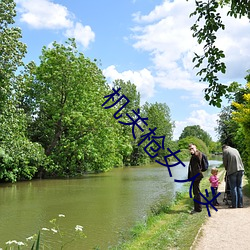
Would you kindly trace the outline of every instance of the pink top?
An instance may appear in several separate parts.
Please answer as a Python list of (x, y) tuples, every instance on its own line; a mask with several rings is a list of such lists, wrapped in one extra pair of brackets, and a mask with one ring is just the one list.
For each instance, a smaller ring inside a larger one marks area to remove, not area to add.
[(218, 177), (215, 175), (211, 175), (209, 179), (210, 183), (211, 183), (211, 187), (218, 187), (219, 181)]

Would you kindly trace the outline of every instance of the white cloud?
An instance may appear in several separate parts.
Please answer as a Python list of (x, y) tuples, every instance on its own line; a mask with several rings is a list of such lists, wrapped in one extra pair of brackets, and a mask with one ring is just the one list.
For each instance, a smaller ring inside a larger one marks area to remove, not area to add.
[(114, 65), (112, 65), (102, 71), (106, 78), (107, 78), (112, 82), (117, 79), (121, 79), (125, 81), (125, 82), (130, 81), (130, 82), (135, 84), (137, 88), (137, 89), (141, 94), (142, 103), (149, 98), (154, 94), (154, 79), (149, 70), (145, 68), (139, 71), (134, 71), (130, 70), (119, 73)]
[(240, 19), (236, 19), (232, 17), (226, 15), (228, 9), (224, 8), (221, 12), (223, 16), (223, 21), (225, 24), (225, 30), (219, 32), (218, 37), (216, 44), (220, 48), (224, 51), (226, 56), (225, 60), (227, 67), (227, 71), (225, 76), (222, 77), (226, 79), (234, 79), (230, 81), (233, 81), (245, 77), (246, 73), (246, 70), (250, 69), (250, 35), (249, 37), (250, 31), (250, 25), (248, 17), (243, 17)]
[[(196, 76), (197, 70), (193, 68), (192, 58), (195, 52), (202, 53), (202, 47), (197, 44), (196, 40), (192, 36), (191, 25), (194, 23), (195, 17), (189, 19), (189, 16), (195, 9), (194, 1), (173, 0), (175, 1), (165, 0), (162, 4), (155, 7), (150, 13), (143, 15), (139, 12), (133, 15), (134, 21), (138, 24), (131, 30), (133, 31), (134, 47), (136, 49), (149, 52), (152, 59), (155, 78), (155, 84), (163, 88), (172, 89), (182, 89), (191, 92), (191, 95), (199, 93), (202, 98), (203, 96), (202, 90), (208, 85), (198, 82)], [(228, 66), (227, 75), (220, 76), (222, 81), (228, 81), (228, 78), (234, 79), (243, 79), (246, 73), (246, 70), (250, 68), (250, 62), (249, 58), (250, 52), (250, 27), (248, 18), (237, 19), (226, 16), (227, 10), (225, 8), (221, 11), (222, 19), (226, 26), (226, 31), (219, 32), (217, 42), (221, 49), (225, 50), (227, 67)]]
[(59, 29), (72, 27), (73, 23), (71, 19), (72, 15), (65, 6), (51, 2), (47, 0), (38, 0), (34, 1), (30, 0), (19, 0), (16, 2), (20, 5), (21, 15), (21, 21), (26, 23), (33, 28), (40, 29)]
[(171, 10), (172, 9), (174, 5), (169, 3), (168, 1), (165, 1), (162, 5), (156, 6), (154, 10), (149, 13), (149, 15), (142, 16), (140, 12), (138, 12), (133, 15), (134, 19), (134, 21), (139, 22), (153, 22), (165, 17)]
[(218, 114), (209, 114), (207, 111), (203, 110), (194, 110), (196, 111), (192, 111), (190, 115), (186, 120), (182, 121), (175, 121), (175, 127), (173, 136), (175, 140), (177, 140), (185, 127), (187, 126), (198, 125), (205, 131), (209, 133), (209, 134), (215, 142), (216, 141), (218, 140), (216, 133), (214, 129), (218, 126), (217, 122), (218, 118)]
[(73, 28), (67, 30), (65, 34), (68, 37), (73, 37), (77, 40), (76, 41), (83, 45), (85, 48), (89, 46), (89, 43), (95, 40), (95, 34), (92, 30), (90, 26), (83, 26), (81, 23), (77, 22)]
[(93, 42), (95, 38), (95, 34), (89, 25), (84, 26), (84, 25), (78, 22), (75, 22), (75, 18), (73, 14), (64, 6), (59, 4), (54, 3), (48, 0), (38, 0), (34, 1), (30, 0), (17, 0), (18, 10), (21, 14), (20, 20), (25, 23), (26, 23), (31, 27), (37, 29), (64, 30), (63, 34), (67, 37), (73, 38), (85, 48), (89, 46), (90, 42)]
[[(196, 43), (192, 36), (190, 29), (192, 21), (189, 17), (189, 15), (193, 9), (193, 5), (188, 2), (180, 0), (177, 0), (172, 2), (166, 1), (161, 5), (155, 7), (155, 9), (148, 14), (144, 16), (137, 14), (134, 20), (140, 23), (133, 29), (134, 33), (133, 39), (135, 39), (134, 48), (150, 52), (157, 76), (156, 82), (162, 87), (170, 89), (183, 89), (191, 91), (194, 87), (193, 80), (195, 74), (192, 69), (193, 65), (190, 63)], [(204, 86), (198, 88), (204, 88)]]

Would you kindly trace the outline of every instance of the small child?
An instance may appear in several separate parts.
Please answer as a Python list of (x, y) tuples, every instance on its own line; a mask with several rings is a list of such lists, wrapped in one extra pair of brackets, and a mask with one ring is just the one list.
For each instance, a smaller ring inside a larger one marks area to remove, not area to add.
[[(218, 185), (220, 184), (219, 180), (217, 176), (218, 172), (218, 169), (216, 168), (212, 168), (211, 171), (211, 175), (209, 179), (209, 180), (211, 184), (211, 189), (213, 197), (215, 197), (217, 195)], [(213, 200), (213, 204), (214, 206), (218, 206), (219, 204), (217, 200), (217, 198)]]

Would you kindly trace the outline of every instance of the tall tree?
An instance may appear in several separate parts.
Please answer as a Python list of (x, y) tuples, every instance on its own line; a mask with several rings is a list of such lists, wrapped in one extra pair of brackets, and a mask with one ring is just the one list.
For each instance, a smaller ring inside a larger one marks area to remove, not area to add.
[[(220, 139), (221, 145), (225, 143), (234, 147), (237, 147), (242, 154), (245, 150), (246, 146), (245, 141), (242, 137), (243, 137), (243, 134), (242, 125), (234, 119), (233, 118), (233, 113), (238, 110), (237, 109), (237, 108), (231, 105), (230, 106), (224, 107), (221, 111), (219, 115), (218, 123), (218, 127), (216, 129), (217, 132), (220, 137), (219, 141)], [(235, 82), (234, 82), (230, 85), (232, 86), (233, 85), (234, 92), (227, 96), (227, 100), (228, 99), (230, 103), (235, 102), (241, 104), (246, 104), (247, 102), (244, 98), (245, 95), (250, 93), (250, 89), (246, 87), (242, 87), (239, 83)], [(250, 80), (249, 73), (245, 78), (248, 83)]]
[(249, 75), (245, 78), (248, 82), (247, 84), (243, 95), (242, 98), (238, 98), (238, 100), (242, 100), (242, 103), (233, 100), (232, 105), (235, 109), (232, 113), (232, 117), (235, 122), (239, 123), (238, 135), (240, 132), (241, 136), (241, 143), (240, 148), (242, 155), (243, 153), (243, 158), (245, 165), (246, 173), (249, 179), (250, 177), (250, 156), (249, 158), (250, 150), (249, 142), (250, 138), (250, 83), (250, 79)]
[(124, 147), (121, 141), (120, 131), (121, 127), (115, 120), (112, 115), (112, 110), (105, 109), (101, 106), (105, 101), (104, 97), (112, 92), (109, 88), (101, 71), (94, 62), (92, 62), (81, 53), (79, 53), (74, 39), (70, 39), (64, 44), (53, 43), (52, 48), (43, 47), (39, 67), (32, 63), (29, 66), (30, 71), (29, 84), (29, 97), (24, 100), (31, 104), (32, 110), (31, 114), (29, 135), (33, 141), (41, 143), (45, 149), (46, 155), (50, 157), (58, 167), (54, 169), (44, 169), (47, 171), (70, 175), (87, 171), (105, 171), (115, 166), (122, 164), (122, 158), (121, 151)]
[(31, 143), (26, 136), (26, 127), (27, 129), (26, 117), (20, 105), (19, 100), (23, 97), (24, 89), (23, 75), (19, 72), (24, 64), (22, 60), (26, 52), (26, 45), (21, 42), (20, 40), (22, 36), (20, 29), (14, 26), (14, 18), (16, 14), (15, 7), (15, 2), (11, 0), (2, 0), (0, 3), (0, 149), (1, 153), (0, 160), (0, 179), (14, 182), (20, 179), (31, 179), (35, 174), (39, 166), (45, 163), (44, 153), (40, 145)]
[(17, 78), (16, 72), (19, 67), (24, 65), (22, 60), (26, 53), (26, 45), (19, 40), (23, 37), (22, 36), (20, 28), (13, 26), (16, 13), (15, 9), (16, 5), (13, 0), (2, 0), (0, 3), (0, 90), (0, 111), (4, 110), (6, 105), (12, 104), (15, 99), (12, 94), (19, 94), (12, 92), (18, 90), (20, 82), (18, 76)]

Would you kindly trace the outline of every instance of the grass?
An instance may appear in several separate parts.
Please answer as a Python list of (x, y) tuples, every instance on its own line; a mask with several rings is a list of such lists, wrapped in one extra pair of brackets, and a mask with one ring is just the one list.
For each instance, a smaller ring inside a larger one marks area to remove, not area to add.
[(250, 183), (249, 182), (245, 177), (244, 180), (243, 192), (246, 196), (250, 197)]
[[(153, 207), (145, 222), (138, 223), (130, 232), (118, 246), (109, 248), (113, 250), (145, 250), (153, 249), (157, 250), (172, 249), (190, 249), (202, 225), (208, 217), (208, 212), (204, 206), (203, 212), (192, 215), (188, 214), (193, 207), (193, 199), (189, 197), (189, 192), (177, 193), (175, 200), (169, 205), (159, 204), (155, 207)], [(210, 185), (207, 176), (201, 182), (201, 192), (205, 194), (204, 190), (206, 189), (210, 190)], [(220, 170), (220, 179), (222, 182), (224, 170)], [(209, 196), (211, 198), (211, 192)]]

